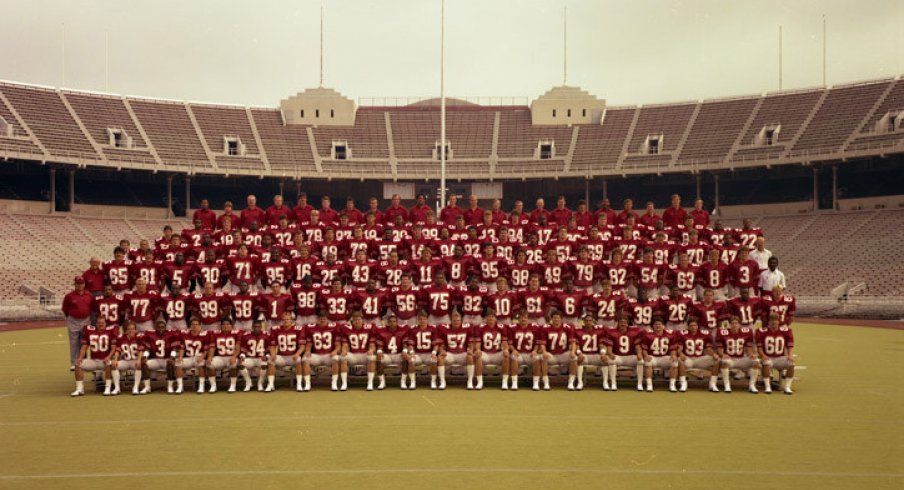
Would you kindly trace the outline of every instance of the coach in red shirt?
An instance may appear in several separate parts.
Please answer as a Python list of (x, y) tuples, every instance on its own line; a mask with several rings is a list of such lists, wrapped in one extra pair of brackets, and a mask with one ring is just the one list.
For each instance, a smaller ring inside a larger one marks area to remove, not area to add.
[(480, 225), (483, 221), (484, 210), (478, 206), (478, 200), (477, 196), (472, 194), (469, 198), (469, 207), (461, 212), (466, 225)]
[(224, 204), (224, 210), (223, 214), (219, 216), (216, 223), (217, 225), (217, 229), (223, 229), (223, 221), (229, 218), (232, 229), (242, 229), (242, 224), (240, 215), (234, 213), (233, 209), (233, 203), (230, 201), (226, 201)]
[(84, 281), (85, 289), (95, 297), (99, 296), (103, 293), (105, 277), (103, 270), (101, 268), (101, 260), (95, 257), (92, 257), (89, 262), (89, 267), (81, 276)]
[(423, 194), (418, 194), (416, 204), (410, 208), (408, 212), (410, 221), (414, 223), (420, 223), (422, 224), (426, 222), (426, 217), (431, 208), (426, 205), (426, 196)]
[(557, 206), (550, 214), (552, 222), (561, 226), (566, 226), (572, 215), (572, 211), (566, 207), (566, 201), (565, 197), (560, 195), (557, 200)]
[(276, 195), (273, 199), (273, 205), (266, 210), (266, 225), (271, 226), (278, 226), (281, 217), (285, 216), (289, 222), (294, 222), (295, 220), (294, 214), (291, 208), (283, 204), (283, 195)]
[(243, 227), (250, 229), (252, 228), (252, 223), (257, 223), (257, 230), (267, 224), (266, 218), (266, 214), (264, 210), (256, 206), (256, 196), (250, 194), (247, 198), (247, 206), (241, 213), (241, 222)]
[(194, 210), (192, 223), (200, 219), (203, 229), (213, 229), (217, 223), (217, 218), (215, 212), (209, 209), (209, 203), (208, 199), (202, 199), (200, 202), (200, 208), (195, 211)]
[(395, 223), (397, 216), (402, 216), (403, 221), (408, 221), (408, 211), (400, 204), (401, 198), (399, 194), (394, 194), (391, 199), (391, 203), (390, 205), (383, 214), (384, 223), (391, 225)]
[(440, 215), (440, 221), (447, 226), (452, 226), (455, 224), (456, 218), (462, 214), (462, 211), (457, 204), (457, 195), (451, 195), (448, 201), (448, 205), (441, 210)]
[(709, 227), (710, 221), (710, 216), (709, 212), (704, 209), (704, 203), (702, 199), (695, 199), (694, 209), (690, 211), (689, 215), (694, 218), (694, 225), (705, 227)]
[(681, 206), (681, 197), (677, 194), (673, 194), (671, 198), (671, 207), (665, 210), (662, 217), (665, 226), (674, 228), (685, 223), (687, 215), (686, 211)]
[(543, 198), (538, 198), (536, 201), (536, 205), (535, 209), (531, 212), (529, 217), (531, 222), (536, 223), (540, 223), (540, 216), (545, 216), (547, 224), (550, 222), (550, 215), (549, 211), (545, 209), (545, 202)]
[(314, 210), (313, 206), (308, 203), (306, 193), (303, 192), (298, 195), (298, 201), (293, 211), (294, 217), (297, 223), (310, 222), (310, 213)]
[(61, 309), (67, 320), (67, 326), (70, 348), (70, 364), (72, 366), (79, 353), (81, 338), (81, 333), (84, 327), (90, 323), (90, 319), (94, 298), (85, 288), (85, 280), (80, 276), (76, 276), (73, 281), (75, 289), (64, 296)]
[(607, 223), (613, 226), (617, 224), (617, 215), (615, 211), (610, 208), (610, 202), (608, 198), (605, 198), (600, 201), (600, 207), (595, 211), (594, 216), (594, 223), (598, 221), (599, 215), (604, 214), (607, 216)]

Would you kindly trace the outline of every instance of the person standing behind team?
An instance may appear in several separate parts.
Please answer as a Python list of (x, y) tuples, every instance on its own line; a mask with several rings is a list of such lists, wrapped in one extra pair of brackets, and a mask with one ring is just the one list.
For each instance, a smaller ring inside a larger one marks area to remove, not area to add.
[(78, 356), (81, 344), (81, 337), (83, 329), (90, 323), (91, 312), (93, 308), (94, 298), (85, 288), (85, 279), (81, 276), (76, 276), (73, 281), (74, 286), (74, 290), (66, 294), (62, 303), (62, 311), (66, 318), (70, 349), (70, 371), (74, 371), (75, 367), (75, 361)]

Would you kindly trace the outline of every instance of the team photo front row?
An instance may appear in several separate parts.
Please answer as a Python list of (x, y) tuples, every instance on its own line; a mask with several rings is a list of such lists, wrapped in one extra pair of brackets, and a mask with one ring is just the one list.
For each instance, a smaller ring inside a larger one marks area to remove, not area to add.
[[(131, 319), (115, 324), (101, 315), (82, 330), (74, 367), (76, 387), (71, 396), (84, 396), (84, 373), (103, 373), (104, 395), (119, 395), (124, 373), (133, 375), (132, 395), (150, 394), (155, 373), (165, 373), (167, 393), (182, 394), (186, 375), (195, 380), (197, 393), (216, 393), (218, 374), (228, 379), (228, 393), (236, 392), (239, 375), (244, 379), (243, 391), (256, 390), (274, 392), (277, 372), (294, 371), (296, 391), (311, 391), (317, 370), (329, 371), (331, 391), (347, 391), (349, 371), (366, 371), (367, 391), (386, 389), (387, 367), (399, 375), (401, 390), (416, 390), (418, 373), (428, 368), (431, 389), (445, 390), (447, 369), (464, 371), (468, 390), (482, 390), (486, 368), (495, 367), (503, 390), (518, 390), (522, 367), (530, 373), (533, 390), (550, 390), (550, 372), (567, 374), (567, 389), (578, 391), (585, 387), (585, 369), (591, 366), (602, 379), (602, 390), (617, 391), (620, 368), (636, 379), (636, 390), (652, 392), (654, 370), (666, 375), (670, 392), (686, 392), (689, 374), (708, 381), (708, 391), (719, 392), (718, 381), (721, 374), (722, 392), (731, 392), (732, 370), (748, 379), (747, 391), (758, 394), (757, 380), (762, 375), (764, 391), (771, 394), (773, 373), (778, 372), (779, 389), (790, 396), (794, 377), (793, 334), (787, 312), (758, 302), (731, 314), (713, 298), (713, 291), (706, 289), (700, 315), (687, 315), (681, 323), (668, 321), (668, 295), (640, 308), (619, 297), (601, 312), (614, 314), (614, 320), (601, 319), (596, 307), (580, 308), (578, 316), (563, 317), (562, 310), (550, 307), (541, 319), (531, 316), (529, 306), (501, 319), (493, 308), (485, 308), (481, 315), (464, 315), (454, 306), (441, 324), (425, 309), (418, 310), (412, 322), (403, 322), (391, 312), (375, 321), (356, 308), (340, 319), (321, 309), (311, 318), (286, 309), (275, 323), (259, 315), (246, 328), (237, 328), (234, 315), (223, 315), (216, 324), (203, 324), (198, 315), (192, 315), (184, 329), (174, 328), (161, 316), (152, 322), (152, 329), (144, 331)], [(773, 298), (781, 299), (781, 287), (774, 288)], [(740, 297), (751, 299), (746, 289)]]

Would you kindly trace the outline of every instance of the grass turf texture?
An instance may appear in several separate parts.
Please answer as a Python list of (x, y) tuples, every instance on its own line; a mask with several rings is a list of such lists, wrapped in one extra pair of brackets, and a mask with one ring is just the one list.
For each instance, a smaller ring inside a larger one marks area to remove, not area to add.
[(416, 392), (401, 392), (393, 376), (388, 391), (366, 393), (358, 382), (346, 393), (330, 393), (322, 377), (311, 393), (297, 394), (283, 384), (280, 392), (171, 396), (159, 390), (148, 396), (107, 398), (93, 392), (79, 399), (68, 398), (74, 384), (65, 362), (68, 345), (63, 328), (0, 333), (0, 488), (184, 488), (267, 488), (292, 486), (328, 488), (401, 488), (426, 485), (441, 488), (562, 488), (568, 486), (635, 487), (882, 488), (904, 488), (904, 402), (902, 390), (904, 331), (803, 324), (795, 326), (799, 370), (795, 396), (748, 394), (739, 381), (733, 394), (706, 393), (696, 381), (687, 394), (672, 394), (659, 382), (654, 393), (636, 393), (629, 381), (616, 394), (599, 390), (599, 377), (584, 392), (570, 393), (557, 381), (552, 392), (531, 393), (522, 377), (520, 392), (501, 392), (495, 377), (482, 392), (469, 392), (457, 385), (443, 392), (431, 391), (422, 380)]

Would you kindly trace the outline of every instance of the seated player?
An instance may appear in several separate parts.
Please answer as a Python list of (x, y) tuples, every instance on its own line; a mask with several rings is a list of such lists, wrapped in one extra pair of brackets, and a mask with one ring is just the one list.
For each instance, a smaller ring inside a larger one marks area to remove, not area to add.
[[(329, 322), (326, 310), (320, 310), (317, 315), (317, 323), (306, 327), (305, 352), (303, 359), (305, 376), (309, 376), (312, 369), (323, 366), (329, 368), (331, 376), (331, 391), (338, 391), (339, 365), (339, 353), (341, 346), (340, 334), (335, 325)], [(307, 382), (305, 388), (306, 392), (311, 389), (311, 383)]]
[(540, 326), (529, 322), (529, 313), (525, 308), (519, 312), (517, 323), (509, 327), (508, 334), (508, 340), (511, 347), (510, 368), (511, 382), (510, 389), (514, 391), (518, 390), (518, 377), (521, 366), (530, 366), (533, 378), (533, 390), (539, 390), (540, 370), (540, 357), (538, 351)]
[(230, 384), (227, 393), (235, 393), (239, 366), (240, 343), (241, 331), (234, 330), (234, 324), (232, 318), (226, 317), (221, 320), (219, 332), (213, 332), (208, 352), (207, 369), (208, 382), (210, 386), (208, 392), (213, 393), (217, 391), (216, 380), (217, 371), (223, 370), (228, 372)]
[[(269, 334), (263, 330), (264, 324), (263, 320), (255, 320), (252, 324), (252, 330), (248, 332), (241, 332), (240, 341), (240, 347), (239, 368), (244, 380), (244, 391), (247, 392), (252, 390), (251, 369), (257, 373), (257, 391), (271, 392), (274, 390), (275, 370), (268, 352), (268, 348), (271, 343)], [(265, 389), (264, 383), (264, 376), (266, 372), (268, 383)]]
[(350, 324), (342, 326), (342, 346), (340, 356), (340, 372), (341, 384), (340, 391), (346, 391), (349, 366), (359, 366), (366, 367), (367, 377), (367, 391), (374, 391), (373, 383), (375, 374), (376, 356), (376, 336), (375, 327), (370, 324), (365, 324), (361, 311), (357, 310), (352, 312)]
[(597, 325), (592, 314), (586, 314), (583, 318), (581, 327), (574, 331), (574, 336), (577, 347), (578, 360), (576, 373), (578, 386), (583, 387), (583, 375), (585, 366), (596, 366), (600, 369), (603, 381), (603, 390), (609, 390), (609, 370), (607, 366), (607, 348), (605, 340), (605, 329), (601, 325)]
[(747, 370), (749, 381), (748, 391), (754, 394), (758, 392), (755, 385), (758, 373), (761, 367), (760, 361), (756, 356), (754, 332), (751, 328), (741, 326), (740, 319), (736, 316), (731, 316), (728, 329), (720, 329), (716, 337), (717, 353), (721, 360), (721, 372), (723, 380), (723, 392), (731, 392), (729, 370), (734, 369)]
[(182, 388), (184, 375), (187, 369), (194, 369), (196, 373), (197, 389), (197, 394), (203, 394), (205, 390), (207, 356), (210, 346), (212, 334), (202, 329), (200, 318), (192, 317), (189, 325), (189, 329), (181, 334), (183, 348), (177, 356), (174, 370), (177, 386)]
[(606, 334), (609, 347), (608, 362), (611, 391), (617, 391), (617, 371), (619, 367), (634, 367), (636, 371), (638, 391), (644, 391), (642, 382), (644, 373), (643, 368), (644, 362), (642, 349), (640, 342), (643, 331), (637, 327), (628, 325), (628, 316), (621, 315), (618, 320), (616, 328), (607, 330)]
[(483, 386), (483, 376), (485, 365), (497, 365), (502, 375), (502, 390), (507, 389), (510, 374), (509, 361), (510, 353), (508, 339), (508, 333), (506, 327), (497, 323), (497, 318), (494, 310), (488, 309), (485, 315), (484, 325), (474, 325), (471, 339), (475, 373), (477, 382), (474, 389), (481, 390)]
[[(296, 391), (300, 392), (305, 391), (305, 384), (310, 385), (310, 375), (305, 376), (303, 367), (302, 358), (305, 351), (305, 328), (296, 324), (291, 312), (283, 312), (281, 325), (272, 329), (270, 333), (270, 356), (275, 368), (293, 367), (296, 383)], [(268, 388), (275, 383), (270, 383), (268, 377)]]
[(762, 371), (765, 393), (772, 393), (771, 378), (773, 369), (778, 370), (781, 375), (780, 389), (787, 395), (793, 394), (791, 387), (793, 381), (795, 364), (792, 352), (794, 345), (793, 332), (790, 327), (781, 325), (781, 318), (779, 314), (774, 313), (769, 316), (767, 327), (759, 329), (756, 333), (756, 342), (762, 364)]
[(669, 391), (677, 392), (676, 382), (678, 367), (678, 343), (673, 341), (672, 333), (665, 329), (665, 325), (662, 318), (656, 317), (653, 321), (653, 331), (645, 333), (641, 340), (644, 357), (644, 374), (647, 393), (653, 391), (652, 374), (654, 368), (668, 370), (669, 380)]
[(691, 369), (708, 370), (710, 374), (709, 385), (709, 390), (713, 392), (719, 392), (717, 385), (717, 376), (720, 363), (718, 355), (712, 349), (712, 334), (710, 330), (705, 328), (700, 328), (698, 320), (692, 316), (688, 321), (688, 328), (680, 332), (678, 336), (679, 348), (679, 363), (678, 367), (679, 381), (679, 391), (683, 392), (687, 390), (686, 372)]
[(166, 321), (161, 318), (154, 321), (154, 330), (143, 333), (144, 346), (141, 367), (144, 386), (140, 393), (142, 395), (151, 393), (150, 376), (152, 372), (165, 371), (167, 382), (167, 392), (171, 394), (182, 394), (180, 385), (178, 390), (174, 389), (175, 372), (174, 367), (174, 360), (183, 349), (180, 332), (166, 330)]
[[(444, 353), (440, 349), (442, 345), (442, 339), (436, 328), (428, 324), (428, 314), (424, 309), (417, 313), (417, 325), (411, 329), (408, 343), (409, 351), (413, 353), (413, 360), (416, 365), (425, 364), (429, 366), (431, 381), (431, 389), (437, 389), (437, 375), (441, 362), (444, 370)], [(409, 389), (415, 389), (415, 372), (409, 375), (410, 384)]]
[(385, 328), (377, 328), (377, 352), (377, 361), (376, 366), (379, 383), (376, 389), (381, 390), (385, 389), (386, 384), (385, 373), (385, 367), (389, 365), (399, 366), (401, 376), (400, 387), (404, 390), (408, 388), (407, 380), (414, 371), (414, 365), (410, 360), (406, 343), (410, 332), (408, 326), (400, 326), (395, 315), (391, 314), (387, 317)]
[(462, 315), (454, 308), (450, 314), (450, 324), (437, 326), (438, 334), (441, 340), (441, 349), (444, 356), (444, 365), (438, 366), (439, 382), (440, 389), (444, 389), (446, 385), (445, 374), (445, 368), (453, 366), (466, 368), (468, 390), (474, 388), (473, 381), (475, 370), (472, 342), (472, 331), (471, 326), (465, 327), (462, 323)]
[(143, 340), (137, 333), (137, 328), (134, 322), (126, 321), (123, 327), (123, 334), (119, 336), (116, 342), (116, 349), (112, 361), (111, 370), (113, 385), (113, 390), (110, 395), (118, 395), (120, 392), (120, 380), (122, 371), (134, 371), (134, 376), (133, 388), (132, 395), (139, 395), (139, 386), (141, 379), (141, 371), (139, 368), (139, 363), (141, 347)]
[(111, 361), (116, 350), (116, 326), (107, 326), (105, 318), (99, 316), (94, 325), (88, 325), (83, 328), (81, 339), (81, 347), (78, 355), (74, 363), (75, 369), (76, 390), (70, 394), (74, 397), (84, 395), (84, 372), (97, 372), (101, 371), (104, 373), (105, 385), (104, 396), (110, 396), (112, 379), (111, 366)]
[(554, 309), (550, 314), (549, 324), (542, 331), (539, 340), (540, 364), (541, 376), (543, 383), (543, 390), (550, 390), (548, 371), (549, 366), (560, 367), (567, 367), (569, 375), (568, 380), (568, 391), (583, 390), (582, 382), (575, 387), (576, 374), (578, 362), (577, 347), (573, 334), (573, 326), (562, 323), (562, 313)]

